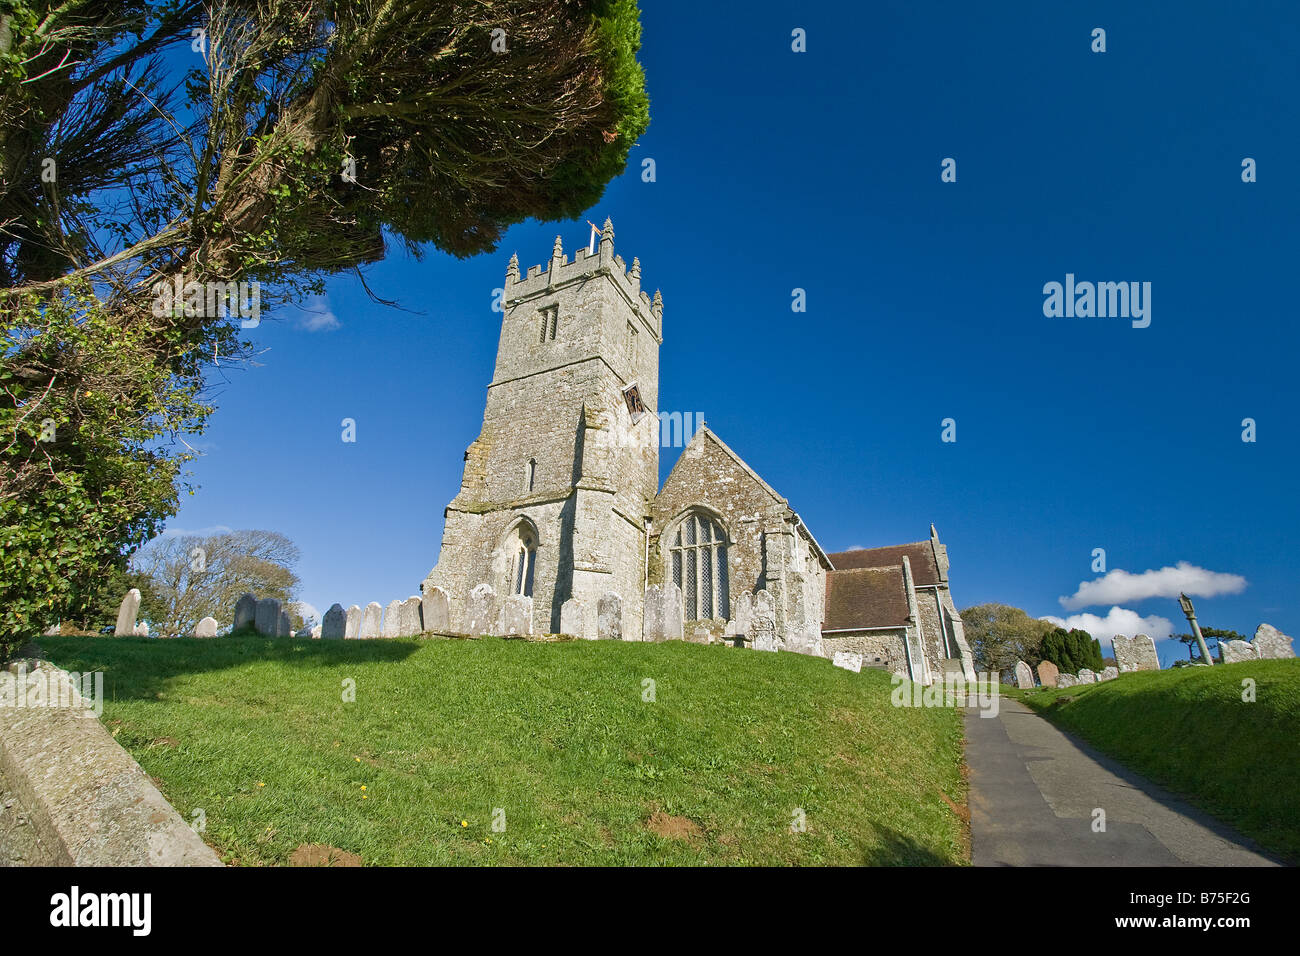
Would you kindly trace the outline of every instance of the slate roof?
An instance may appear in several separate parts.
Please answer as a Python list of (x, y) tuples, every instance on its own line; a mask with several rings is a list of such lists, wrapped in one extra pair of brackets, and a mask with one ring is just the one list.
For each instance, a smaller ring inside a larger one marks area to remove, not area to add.
[[(904, 626), (908, 620), (909, 608), (900, 559), (896, 566), (884, 567), (864, 567), (830, 571), (827, 575), (827, 588), (823, 631), (844, 630), (877, 627)], [(837, 556), (831, 555), (838, 568)]]
[(859, 549), (829, 554), (828, 557), (836, 571), (869, 568), (901, 567), (904, 555), (909, 558), (914, 585), (918, 587), (939, 584), (940, 580), (932, 546), (929, 540), (899, 545), (867, 549)]

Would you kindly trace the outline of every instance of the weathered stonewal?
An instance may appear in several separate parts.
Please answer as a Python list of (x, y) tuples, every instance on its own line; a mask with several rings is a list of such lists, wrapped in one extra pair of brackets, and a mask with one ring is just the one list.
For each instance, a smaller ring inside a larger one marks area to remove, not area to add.
[(861, 654), (850, 652), (840, 651), (835, 653), (832, 662), (834, 666), (855, 672), (860, 673), (863, 661)]

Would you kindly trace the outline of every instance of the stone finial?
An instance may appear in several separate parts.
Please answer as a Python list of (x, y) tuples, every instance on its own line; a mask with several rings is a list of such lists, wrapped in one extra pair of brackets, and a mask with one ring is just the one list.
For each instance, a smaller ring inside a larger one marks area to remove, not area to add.
[(634, 280), (639, 280), (641, 275), (641, 268), (639, 260), (639, 257), (634, 257), (629, 274)]
[(557, 235), (554, 241), (552, 255), (553, 258), (563, 258), (562, 240), (561, 236)]
[(513, 253), (509, 262), (506, 274), (507, 279), (515, 282), (519, 281), (520, 276), (519, 263), (517, 253)]
[(661, 317), (663, 309), (663, 301), (661, 291), (656, 289), (652, 299), (652, 313), (657, 317)]
[(606, 241), (613, 242), (614, 238), (614, 232), (611, 218), (607, 217), (603, 225), (601, 236), (602, 243)]
[(937, 540), (939, 537), (935, 526), (932, 522), (930, 525), (930, 534), (931, 538)]

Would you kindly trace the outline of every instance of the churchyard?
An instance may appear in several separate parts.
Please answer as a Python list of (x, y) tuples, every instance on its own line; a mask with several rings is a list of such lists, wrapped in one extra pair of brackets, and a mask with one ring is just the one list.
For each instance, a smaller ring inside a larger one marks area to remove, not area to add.
[(231, 865), (276, 865), (323, 861), (365, 864), (690, 864), (964, 864), (968, 859), (960, 712), (952, 708), (894, 708), (888, 673), (864, 667), (861, 674), (803, 654), (752, 653), (715, 643), (481, 639), (301, 640), (239, 635), (216, 640), (43, 637), (40, 646), (63, 669), (105, 674), (104, 724), (156, 782), (172, 804)]

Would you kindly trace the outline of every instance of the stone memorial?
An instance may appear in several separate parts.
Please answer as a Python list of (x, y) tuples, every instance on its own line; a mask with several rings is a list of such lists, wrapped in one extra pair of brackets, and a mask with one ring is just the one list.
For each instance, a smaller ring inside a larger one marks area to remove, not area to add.
[(533, 601), (530, 596), (515, 594), (506, 597), (502, 602), (501, 615), (502, 620), (501, 631), (502, 635), (527, 635), (532, 633)]
[(607, 592), (601, 596), (598, 603), (597, 624), (598, 640), (622, 640), (622, 601), (619, 595), (613, 592)]
[(833, 666), (851, 671), (860, 674), (864, 657), (858, 652), (840, 651), (836, 651), (832, 659)]
[(217, 637), (218, 623), (215, 618), (208, 616), (202, 619), (196, 624), (194, 635), (197, 638), (213, 638)]
[(363, 613), (361, 608), (354, 604), (349, 607), (346, 613), (346, 617), (344, 635), (344, 639), (359, 639)]
[(735, 601), (735, 635), (747, 639), (751, 627), (753, 611), (753, 595), (749, 592), (742, 592)]
[(395, 638), (401, 636), (400, 629), (400, 609), (403, 601), (394, 598), (386, 607), (383, 614), (381, 635), (385, 638)]
[(764, 588), (754, 594), (752, 614), (747, 636), (756, 650), (776, 651), (781, 649), (781, 643), (776, 636), (775, 623), (775, 601), (771, 594)]
[(1057, 687), (1062, 689), (1075, 686), (1078, 682), (1076, 676), (1064, 673), (1059, 673), (1057, 679)]
[(372, 601), (367, 604), (363, 611), (359, 634), (361, 639), (373, 639), (381, 636), (381, 625), (383, 613), (383, 607), (377, 602)]
[(684, 625), (681, 587), (670, 581), (665, 584), (652, 586), (646, 589), (643, 617), (643, 640), (647, 642), (661, 642), (669, 640), (681, 640), (684, 636)]
[(594, 639), (596, 635), (589, 624), (589, 618), (586, 605), (579, 598), (570, 598), (561, 605), (561, 614), (560, 633), (584, 639)]
[(785, 650), (810, 656), (824, 656), (822, 639), (820, 633), (814, 630), (805, 628), (797, 630), (793, 633), (787, 635), (785, 643)]
[(136, 619), (141, 599), (141, 593), (138, 589), (132, 588), (125, 595), (120, 605), (114, 632), (115, 636), (133, 636), (136, 632)]
[(293, 632), (291, 619), (287, 611), (281, 609), (278, 625), (277, 636), (282, 637), (287, 637), (291, 636)]
[(1015, 679), (1017, 687), (1023, 689), (1033, 689), (1035, 686), (1034, 678), (1030, 666), (1022, 660), (1017, 660), (1014, 666)]
[(238, 600), (235, 606), (232, 627), (232, 631), (237, 631), (250, 625), (255, 625), (257, 606), (258, 602), (256, 596), (251, 593), (244, 593)]
[(279, 628), (280, 617), (282, 610), (281, 601), (274, 598), (264, 598), (257, 601), (255, 624), (257, 633), (263, 636), (272, 637), (277, 635)]
[(427, 585), (424, 590), (421, 600), (422, 630), (426, 632), (445, 634), (450, 631), (450, 612), (448, 596), (442, 588), (432, 585)]
[(1097, 681), (1102, 682), (1112, 680), (1117, 678), (1119, 673), (1117, 667), (1113, 666), (1108, 666), (1097, 674)]
[(1088, 668), (1084, 668), (1079, 671), (1077, 675), (1077, 683), (1082, 684), (1091, 684), (1097, 682), (1097, 677), (1095, 672)]
[(1222, 657), (1222, 662), (1226, 664), (1248, 661), (1253, 661), (1259, 659), (1257, 647), (1251, 642), (1240, 640), (1219, 641)]
[(1115, 635), (1112, 639), (1112, 647), (1119, 673), (1144, 670), (1159, 670), (1160, 666), (1153, 639), (1146, 634), (1139, 634), (1130, 639), (1122, 635)]
[(347, 615), (340, 603), (334, 603), (324, 614), (321, 625), (321, 639), (343, 639), (346, 631)]
[(1037, 673), (1039, 682), (1042, 687), (1056, 687), (1059, 673), (1059, 670), (1055, 664), (1047, 660), (1043, 660), (1037, 666)]
[(1253, 641), (1260, 659), (1272, 659), (1295, 658), (1296, 654), (1293, 648), (1292, 639), (1267, 623), (1261, 623), (1256, 630)]
[(418, 596), (411, 596), (399, 605), (398, 624), (400, 636), (407, 637), (420, 635), (423, 630), (421, 618), (422, 608), (422, 599)]
[(494, 634), (499, 628), (500, 607), (495, 590), (489, 584), (481, 583), (471, 590), (467, 604), (466, 613), (465, 633), (473, 635)]
[(133, 631), (133, 636), (142, 636), (146, 637), (149, 636), (149, 627), (147, 622), (137, 622)]

